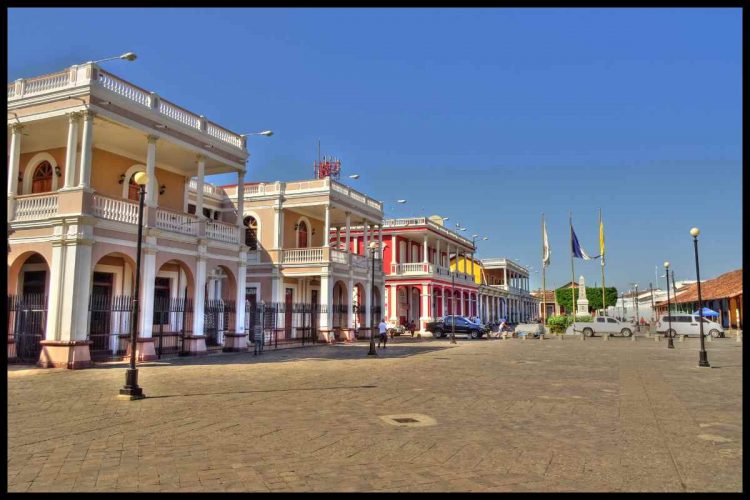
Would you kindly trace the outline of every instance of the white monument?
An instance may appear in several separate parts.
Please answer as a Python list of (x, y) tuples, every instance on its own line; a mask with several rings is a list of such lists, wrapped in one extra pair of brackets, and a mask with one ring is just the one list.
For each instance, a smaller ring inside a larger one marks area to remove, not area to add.
[(578, 291), (579, 297), (576, 302), (577, 306), (576, 315), (589, 315), (589, 303), (586, 297), (586, 293), (584, 277), (580, 276), (579, 280), (579, 284)]

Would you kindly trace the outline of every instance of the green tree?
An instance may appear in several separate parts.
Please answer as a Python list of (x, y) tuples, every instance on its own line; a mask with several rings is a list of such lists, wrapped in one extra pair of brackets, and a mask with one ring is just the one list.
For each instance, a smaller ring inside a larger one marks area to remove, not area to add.
[[(564, 307), (566, 311), (574, 311), (572, 300), (572, 293), (571, 288), (556, 289), (555, 293), (558, 304)], [(602, 303), (601, 288), (596, 288), (586, 287), (586, 295), (589, 302), (589, 308), (593, 310), (597, 310), (602, 308)], [(618, 295), (616, 287), (605, 287), (605, 293), (606, 307), (616, 305)], [(578, 288), (576, 290), (576, 301), (580, 297)]]

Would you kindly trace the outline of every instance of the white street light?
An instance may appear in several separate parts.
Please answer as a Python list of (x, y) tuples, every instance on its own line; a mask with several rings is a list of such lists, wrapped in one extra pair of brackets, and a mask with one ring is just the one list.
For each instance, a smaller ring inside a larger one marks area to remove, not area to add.
[(349, 179), (350, 178), (355, 180), (359, 178), (361, 176), (358, 174), (351, 174), (353, 175), (349, 175)]
[(133, 61), (137, 59), (137, 55), (133, 52), (126, 52), (126, 53), (116, 56), (101, 59), (93, 61), (88, 62), (94, 64), (99, 63), (111, 60), (120, 59), (128, 61)]
[(243, 137), (252, 135), (256, 135), (268, 137), (273, 136), (274, 132), (270, 130), (264, 130), (266, 131), (256, 132), (247, 133), (243, 134), (239, 134)]

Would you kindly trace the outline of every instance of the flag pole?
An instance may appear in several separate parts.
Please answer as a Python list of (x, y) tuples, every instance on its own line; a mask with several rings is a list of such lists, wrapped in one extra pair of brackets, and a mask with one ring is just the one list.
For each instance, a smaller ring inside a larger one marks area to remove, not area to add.
[(545, 236), (544, 232), (545, 228), (544, 221), (544, 214), (542, 211), (542, 303), (542, 319), (543, 333), (546, 329), (546, 288), (545, 273), (546, 267), (545, 256)]
[(571, 280), (572, 298), (573, 332), (575, 335), (576, 304), (575, 303), (575, 278), (574, 265), (573, 242), (572, 213), (572, 210), (570, 210), (569, 213), (570, 239), (571, 262), (572, 282)]
[(605, 261), (603, 244), (603, 235), (602, 216), (601, 207), (599, 210), (600, 234), (600, 241), (601, 261), (602, 283), (602, 307), (603, 315), (607, 316), (606, 312), (605, 289)]

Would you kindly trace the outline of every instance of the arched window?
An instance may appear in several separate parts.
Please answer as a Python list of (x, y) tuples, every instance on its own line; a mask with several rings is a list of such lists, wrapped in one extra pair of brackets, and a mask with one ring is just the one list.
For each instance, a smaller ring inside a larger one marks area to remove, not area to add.
[(251, 216), (244, 217), (243, 223), (245, 227), (245, 243), (249, 248), (251, 250), (257, 250), (257, 228), (258, 230), (257, 222), (255, 218)]
[(35, 169), (32, 180), (32, 188), (31, 193), (37, 193), (50, 192), (52, 189), (52, 183), (53, 169), (50, 163), (46, 161), (42, 161)]
[(128, 189), (128, 199), (130, 200), (139, 201), (139, 189), (140, 187), (134, 180), (135, 173), (130, 179)]
[(300, 221), (298, 227), (298, 237), (299, 245), (298, 243), (299, 248), (308, 248), (308, 237), (307, 239), (308, 232), (306, 223), (304, 221)]

